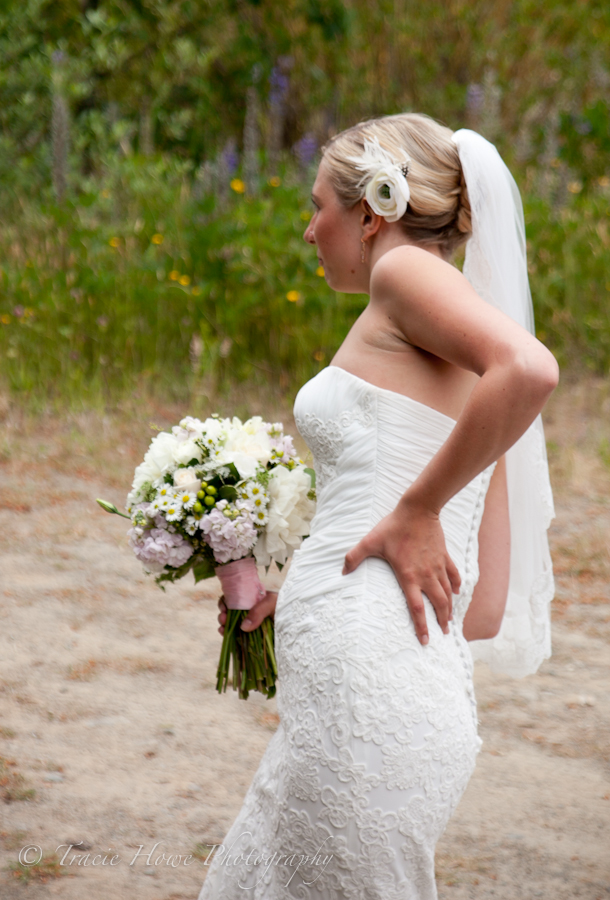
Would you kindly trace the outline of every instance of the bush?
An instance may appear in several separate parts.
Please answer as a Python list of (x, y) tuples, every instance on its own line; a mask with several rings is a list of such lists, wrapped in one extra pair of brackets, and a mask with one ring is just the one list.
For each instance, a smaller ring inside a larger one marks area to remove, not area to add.
[(157, 393), (182, 396), (203, 379), (211, 393), (246, 379), (287, 390), (313, 375), (328, 362), (366, 298), (336, 296), (326, 284), (313, 251), (301, 237), (310, 214), (303, 185), (291, 174), (267, 181), (254, 196), (241, 192), (242, 184), (237, 178), (227, 197), (195, 196), (183, 167), (133, 160), (124, 163), (101, 187), (62, 207), (28, 205), (14, 225), (5, 228), (0, 334), (1, 372), (12, 391), (44, 397), (118, 396), (144, 382)]
[[(334, 294), (321, 276), (314, 251), (301, 238), (309, 215), (309, 183), (289, 168), (249, 193), (239, 179), (199, 195), (188, 163), (131, 157), (115, 163), (100, 183), (91, 182), (77, 200), (58, 206), (20, 199), (12, 219), (2, 225), (3, 257), (0, 261), (0, 377), (12, 393), (46, 403), (52, 397), (94, 403), (143, 390), (182, 400), (194, 390), (211, 395), (246, 381), (288, 394), (328, 363), (366, 301), (366, 297)], [(610, 362), (610, 325), (607, 306), (610, 281), (609, 191), (604, 178), (596, 190), (570, 196), (567, 206), (556, 211), (545, 201), (524, 195), (531, 283), (539, 336), (557, 355), (560, 362), (606, 373)]]

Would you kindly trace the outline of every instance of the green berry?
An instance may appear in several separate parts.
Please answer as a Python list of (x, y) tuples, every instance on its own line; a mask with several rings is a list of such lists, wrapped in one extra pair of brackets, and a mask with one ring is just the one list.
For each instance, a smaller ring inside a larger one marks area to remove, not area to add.
[(215, 501), (214, 497), (210, 496), (206, 496), (204, 502), (206, 506), (210, 507), (215, 506), (216, 501)]
[(205, 491), (208, 495), (215, 496), (217, 493), (217, 489), (213, 486), (209, 485), (211, 486), (206, 486)]
[(197, 498), (202, 501), (205, 497), (206, 496), (204, 491), (203, 490), (199, 490), (197, 494)]
[(197, 502), (193, 505), (193, 512), (199, 515), (204, 512), (203, 511), (203, 507), (201, 503)]

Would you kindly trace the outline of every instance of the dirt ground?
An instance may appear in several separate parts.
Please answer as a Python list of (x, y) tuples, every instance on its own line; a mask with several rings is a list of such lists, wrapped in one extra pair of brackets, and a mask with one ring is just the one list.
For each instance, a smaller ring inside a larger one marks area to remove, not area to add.
[[(150, 440), (149, 421), (166, 428), (187, 411), (141, 402), (129, 410), (30, 417), (5, 404), (0, 435), (0, 793), (0, 893), (2, 900), (57, 897), (73, 900), (195, 900), (205, 874), (206, 845), (219, 843), (233, 820), (277, 721), (276, 704), (255, 694), (246, 702), (215, 692), (215, 672), (220, 644), (216, 621), (218, 585), (214, 580), (197, 587), (187, 580), (162, 592), (145, 575), (125, 544), (125, 520), (104, 514), (93, 502), (98, 495), (122, 505), (134, 469)], [(437, 851), (437, 869), (440, 900), (528, 900), (532, 898), (600, 900), (610, 897), (610, 649), (610, 383), (589, 380), (561, 387), (545, 416), (557, 511), (551, 534), (557, 586), (554, 608), (553, 654), (536, 675), (518, 681), (494, 675), (477, 665), (476, 682), (483, 746), (472, 781)], [(42, 850), (42, 864), (17, 868), (19, 853), (25, 848), (28, 863)], [(263, 406), (260, 412), (275, 420), (282, 411)], [(68, 845), (82, 843), (63, 859)], [(194, 415), (214, 411), (190, 407)]]

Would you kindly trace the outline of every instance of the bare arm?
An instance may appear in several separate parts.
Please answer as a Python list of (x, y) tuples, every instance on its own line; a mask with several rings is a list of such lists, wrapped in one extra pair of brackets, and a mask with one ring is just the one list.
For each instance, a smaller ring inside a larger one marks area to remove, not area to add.
[(506, 604), (509, 583), (510, 565), (510, 526), (508, 504), (505, 457), (498, 461), (491, 479), (485, 501), (485, 506), (479, 533), (479, 578), (463, 623), (463, 635), (468, 640), (488, 639), (496, 636), (500, 628)]
[(410, 344), (480, 376), (449, 437), (399, 501), (398, 507), (346, 555), (344, 573), (351, 573), (368, 555), (388, 560), (407, 599), (419, 639), (426, 644), (428, 637), (422, 593), (427, 595), (435, 609), (439, 623), (446, 633), (451, 612), (451, 591), (459, 591), (460, 575), (447, 552), (439, 517), (440, 509), (481, 471), (504, 454), (528, 428), (542, 408), (558, 381), (558, 368), (554, 357), (534, 336), (480, 298), (458, 270), (424, 250), (411, 246), (400, 246), (384, 254), (375, 265), (371, 279), (371, 297), (378, 308)]

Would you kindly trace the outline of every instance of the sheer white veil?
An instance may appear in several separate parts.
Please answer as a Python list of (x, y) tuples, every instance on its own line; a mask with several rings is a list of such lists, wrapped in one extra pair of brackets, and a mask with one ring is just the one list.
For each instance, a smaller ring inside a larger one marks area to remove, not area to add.
[[(506, 454), (511, 542), (510, 580), (507, 605), (499, 634), (494, 639), (474, 641), (469, 644), (474, 659), (485, 660), (493, 670), (519, 677), (536, 672), (543, 660), (551, 655), (550, 622), (550, 602), (554, 595), (554, 582), (547, 535), (547, 530), (554, 513), (542, 421), (540, 415)], [(472, 130), (462, 129), (453, 133), (453, 140), (457, 145), (471, 205), (473, 233), (467, 243), (463, 273), (481, 297), (534, 334), (533, 309), (528, 277), (523, 209), (518, 187), (494, 145)]]

